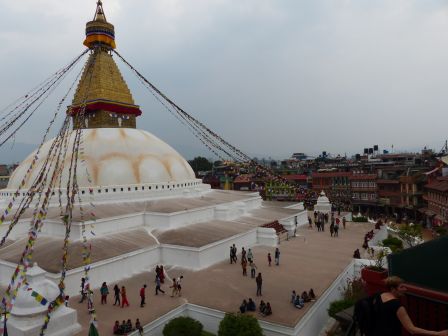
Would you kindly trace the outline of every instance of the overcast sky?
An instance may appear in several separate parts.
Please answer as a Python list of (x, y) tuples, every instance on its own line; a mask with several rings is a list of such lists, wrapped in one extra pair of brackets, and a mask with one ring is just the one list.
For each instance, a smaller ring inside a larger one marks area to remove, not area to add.
[[(444, 0), (283, 0), (103, 0), (107, 20), (115, 25), (117, 50), (151, 81), (187, 111), (249, 155), (287, 157), (293, 152), (319, 153), (324, 150), (333, 154), (356, 153), (377, 143), (383, 149), (415, 150), (427, 146), (439, 150), (447, 137), (448, 101), (448, 2)], [(4, 107), (82, 52), (85, 23), (93, 18), (96, 0), (26, 0), (14, 1), (0, 0), (0, 107)], [(193, 136), (157, 103), (118, 59), (119, 66), (144, 114), (138, 121), (138, 126), (162, 138), (188, 158), (200, 153), (213, 158)], [(56, 99), (62, 97), (62, 91), (31, 120), (31, 124), (17, 135), (15, 142), (38, 143), (56, 105)]]

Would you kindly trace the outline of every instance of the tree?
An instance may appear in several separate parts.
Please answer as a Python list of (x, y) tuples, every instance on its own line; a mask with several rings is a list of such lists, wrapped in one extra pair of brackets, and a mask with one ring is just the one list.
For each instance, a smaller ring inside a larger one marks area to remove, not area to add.
[(412, 247), (418, 244), (418, 241), (422, 239), (422, 226), (418, 224), (415, 224), (412, 223), (408, 224), (402, 224), (398, 229), (397, 235), (398, 235), (400, 239), (404, 241), (407, 245), (408, 247)]
[(230, 313), (232, 314), (226, 314), (224, 318), (220, 323), (218, 332), (218, 336), (262, 336), (262, 330), (256, 318), (250, 315), (246, 315), (236, 314)]
[(188, 161), (190, 165), (196, 174), (200, 171), (208, 171), (212, 169), (213, 164), (207, 159), (203, 157), (199, 156), (193, 159)]
[(189, 317), (181, 317), (176, 318), (172, 320), (164, 326), (163, 333), (164, 336), (201, 336), (203, 328), (202, 324), (198, 321)]

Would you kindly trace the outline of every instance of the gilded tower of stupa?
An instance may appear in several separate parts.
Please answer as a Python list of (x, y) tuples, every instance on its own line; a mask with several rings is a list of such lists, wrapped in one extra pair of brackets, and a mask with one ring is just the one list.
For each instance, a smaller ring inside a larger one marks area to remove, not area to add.
[[(116, 48), (114, 27), (111, 23), (107, 22), (101, 1), (97, 1), (97, 6), (93, 20), (86, 23), (86, 37), (84, 41), (85, 46), (92, 50), (72, 102), (67, 112), (73, 117), (74, 128), (136, 128), (136, 116), (142, 115), (139, 106), (135, 105), (132, 95), (117, 66), (111, 54), (111, 50)], [(78, 121), (77, 116), (84, 111), (83, 121)]]

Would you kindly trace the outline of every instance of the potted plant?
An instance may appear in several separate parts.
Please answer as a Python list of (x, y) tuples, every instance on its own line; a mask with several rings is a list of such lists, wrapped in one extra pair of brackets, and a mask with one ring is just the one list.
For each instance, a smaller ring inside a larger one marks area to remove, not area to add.
[(384, 280), (388, 275), (388, 270), (384, 266), (385, 258), (388, 254), (385, 249), (380, 249), (374, 256), (374, 264), (366, 266), (361, 269), (361, 277), (364, 281), (366, 286), (366, 291), (368, 295), (372, 295), (379, 291), (385, 290)]

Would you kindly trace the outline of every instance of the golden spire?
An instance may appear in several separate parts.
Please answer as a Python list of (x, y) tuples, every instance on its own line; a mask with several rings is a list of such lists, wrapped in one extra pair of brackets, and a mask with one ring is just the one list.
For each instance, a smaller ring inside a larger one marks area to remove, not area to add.
[(98, 0), (94, 18), (94, 19), (86, 24), (86, 38), (83, 44), (92, 50), (96, 45), (102, 45), (114, 49), (116, 48), (114, 26), (107, 22), (104, 12), (101, 0)]
[(102, 1), (100, 0), (98, 0), (97, 3), (97, 7), (95, 13), (95, 15), (93, 21), (98, 21), (107, 22), (102, 5)]
[[(132, 95), (117, 66), (110, 52), (115, 47), (114, 34), (114, 26), (107, 22), (101, 0), (98, 0), (94, 18), (86, 24), (86, 37), (84, 44), (92, 51), (79, 83), (71, 105), (66, 112), (73, 117), (74, 128), (136, 128), (136, 116), (142, 115), (139, 106), (135, 105)], [(82, 121), (78, 116), (81, 112), (85, 113)]]

